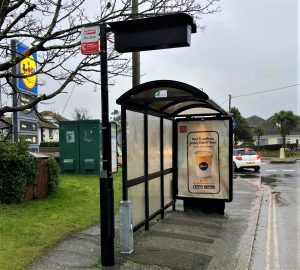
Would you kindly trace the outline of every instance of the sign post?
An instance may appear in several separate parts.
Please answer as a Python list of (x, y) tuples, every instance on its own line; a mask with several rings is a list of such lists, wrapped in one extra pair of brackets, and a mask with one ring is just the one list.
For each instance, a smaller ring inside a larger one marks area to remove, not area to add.
[(107, 54), (107, 45), (106, 34), (109, 28), (104, 24), (100, 24), (100, 35), (101, 49), (100, 53), (101, 63), (101, 97), (102, 119), (102, 148), (103, 166), (100, 177), (100, 192), (101, 226), (101, 261), (103, 266), (114, 266), (114, 197), (113, 182), (111, 160), (111, 132), (109, 120), (109, 108), (108, 89)]
[[(17, 77), (13, 78), (12, 82), (18, 90), (13, 89), (13, 107), (16, 108), (16, 107), (26, 105), (34, 100), (36, 95), (38, 94), (37, 75), (35, 74), (37, 70), (37, 54), (35, 53), (26, 57), (20, 61), (20, 63), (14, 66), (12, 72), (16, 75), (20, 75), (23, 77)], [(29, 150), (36, 152), (38, 149), (38, 119), (35, 105), (35, 108), (22, 111), (17, 111), (13, 112), (13, 138), (14, 142), (18, 142), (18, 136), (19, 134), (24, 136), (26, 141), (29, 143)], [(11, 40), (12, 56), (12, 60), (15, 60), (17, 56), (21, 56), (27, 53), (28, 47), (21, 43), (15, 40)]]

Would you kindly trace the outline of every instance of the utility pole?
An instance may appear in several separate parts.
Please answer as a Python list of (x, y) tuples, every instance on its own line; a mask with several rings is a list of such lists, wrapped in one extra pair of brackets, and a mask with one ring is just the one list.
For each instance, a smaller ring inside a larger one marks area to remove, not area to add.
[(231, 109), (231, 99), (232, 97), (230, 93), (229, 96), (229, 113)]
[[(132, 87), (134, 87), (140, 84), (140, 52), (132, 52)], [(137, 17), (138, 13), (138, 0), (132, 0), (132, 17), (135, 18)]]

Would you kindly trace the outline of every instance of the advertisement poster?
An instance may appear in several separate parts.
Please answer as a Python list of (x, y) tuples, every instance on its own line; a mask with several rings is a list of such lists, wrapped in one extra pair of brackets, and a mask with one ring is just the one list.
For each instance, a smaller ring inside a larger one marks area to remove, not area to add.
[(192, 132), (188, 133), (187, 138), (187, 150), (188, 172), (188, 188), (191, 193), (218, 193), (220, 188), (219, 161), (219, 137), (218, 132), (214, 131), (202, 131), (198, 132)]
[(111, 156), (112, 172), (117, 172), (118, 168), (117, 165), (117, 127), (115, 123), (111, 123)]
[(218, 120), (210, 119), (203, 121), (204, 120), (181, 121), (177, 121), (178, 158), (177, 162), (178, 170), (178, 196), (183, 197), (220, 199), (229, 200), (231, 184), (232, 180), (230, 175), (232, 164), (230, 156), (231, 137), (230, 134), (230, 120)]

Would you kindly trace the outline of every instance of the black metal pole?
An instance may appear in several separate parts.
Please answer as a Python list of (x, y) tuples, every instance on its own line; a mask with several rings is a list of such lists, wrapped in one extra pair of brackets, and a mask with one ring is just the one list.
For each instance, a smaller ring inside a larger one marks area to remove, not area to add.
[(113, 182), (111, 162), (111, 138), (109, 120), (109, 109), (108, 86), (107, 56), (107, 43), (106, 34), (108, 30), (106, 24), (100, 24), (100, 44), (101, 50), (100, 55), (101, 59), (101, 95), (102, 117), (102, 157), (103, 167), (100, 178), (100, 200), (101, 222), (101, 262), (102, 266), (114, 266), (114, 216), (114, 199)]
[[(16, 142), (18, 141), (18, 112), (14, 111), (13, 113), (13, 117), (12, 121), (13, 125), (13, 141)], [(17, 41), (13, 39), (11, 41), (11, 57), (12, 61), (15, 61), (16, 60), (17, 48)], [(13, 106), (14, 108), (18, 106), (18, 93), (14, 90), (16, 89), (12, 89), (12, 99)], [(17, 67), (15, 64), (12, 68), (12, 74), (15, 75), (17, 74)], [(12, 77), (11, 81), (14, 86), (16, 87), (17, 85), (17, 81), (16, 77)]]

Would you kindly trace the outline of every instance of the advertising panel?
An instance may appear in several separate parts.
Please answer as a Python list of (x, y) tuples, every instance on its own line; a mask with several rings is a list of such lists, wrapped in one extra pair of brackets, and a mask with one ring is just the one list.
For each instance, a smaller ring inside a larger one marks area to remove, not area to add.
[(230, 141), (229, 120), (196, 120), (192, 121), (179, 121), (177, 126), (178, 140), (178, 196), (200, 198), (210, 198), (230, 200), (230, 172), (232, 164), (229, 153), (230, 145)]
[(111, 158), (112, 172), (117, 172), (118, 170), (117, 164), (118, 166), (117, 159), (117, 127), (116, 123), (110, 123), (111, 127)]
[[(37, 70), (37, 55), (35, 52), (34, 54), (29, 56), (25, 58), (19, 63), (18, 68), (18, 74), (29, 77), (17, 78), (17, 85), (19, 89), (24, 91), (29, 92), (32, 94), (37, 95), (38, 91), (37, 82), (37, 76), (35, 75), (30, 76), (28, 75), (34, 74)], [(20, 55), (24, 55), (28, 50), (28, 49), (25, 45), (21, 43), (17, 43), (17, 54)]]

